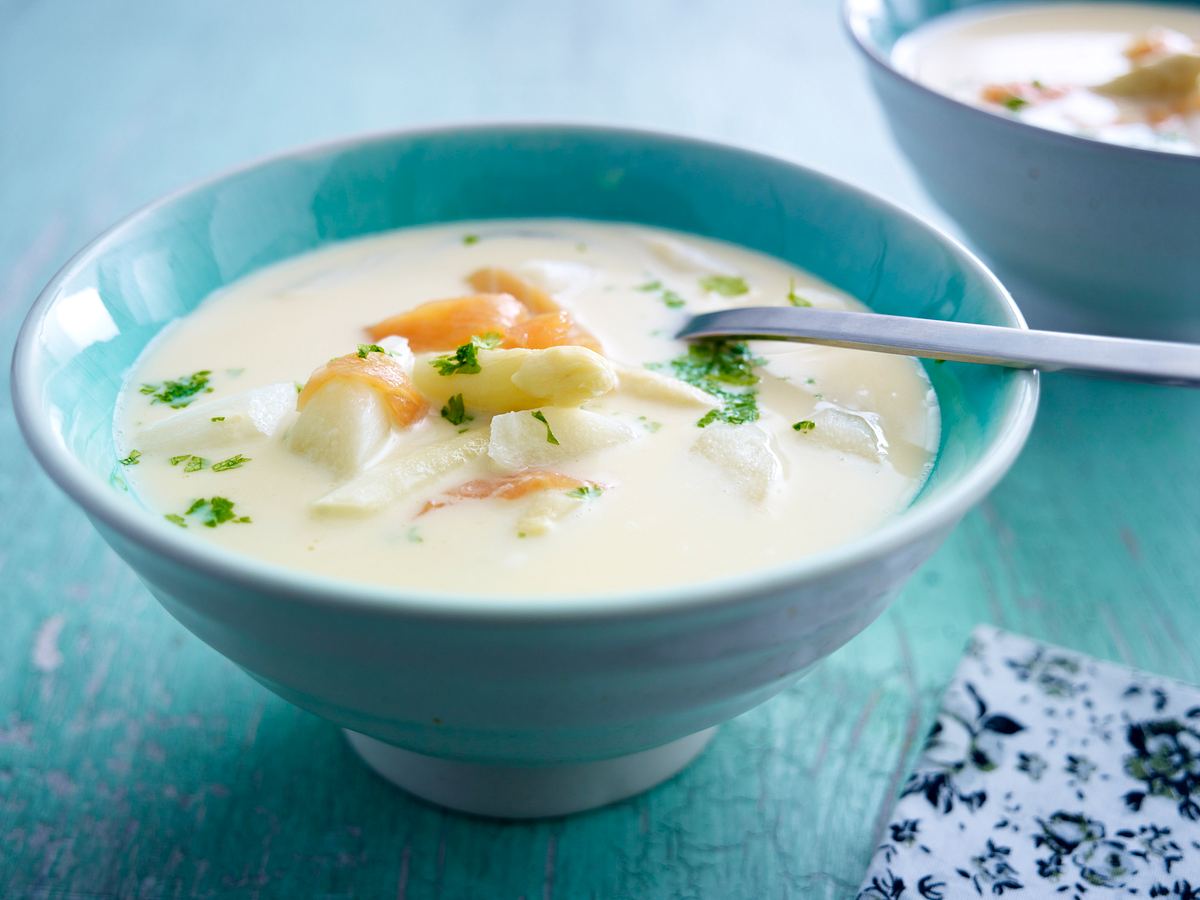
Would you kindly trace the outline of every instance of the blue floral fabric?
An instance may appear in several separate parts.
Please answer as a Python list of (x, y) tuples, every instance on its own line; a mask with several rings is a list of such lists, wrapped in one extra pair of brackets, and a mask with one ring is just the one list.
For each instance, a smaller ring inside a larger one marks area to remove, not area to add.
[(1149, 675), (988, 627), (975, 630), (913, 773), (907, 780), (857, 900), (941, 900), (987, 896), (1087, 900), (1123, 896), (1200, 900), (1200, 688)]

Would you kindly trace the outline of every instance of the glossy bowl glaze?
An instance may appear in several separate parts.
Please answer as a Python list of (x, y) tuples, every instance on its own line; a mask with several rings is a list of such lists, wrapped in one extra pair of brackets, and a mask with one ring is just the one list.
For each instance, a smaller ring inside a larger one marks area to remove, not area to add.
[(866, 60), (870, 79), (894, 136), (928, 193), (952, 218), (1004, 280), (1022, 295), (1027, 290), (1049, 309), (1033, 323), (1170, 339), (1200, 339), (1200, 256), (1196, 236), (1200, 220), (1200, 156), (1126, 147), (1051, 131), (947, 97), (899, 73), (890, 62), (898, 39), (943, 13), (986, 4), (993, 0), (842, 0), (847, 29)]
[(565, 813), (625, 796), (669, 775), (703, 747), (707, 729), (769, 698), (867, 625), (970, 507), (994, 485), (1018, 454), (1034, 416), (1038, 381), (1033, 373), (955, 364), (928, 367), (942, 405), (943, 435), (936, 470), (911, 508), (862, 539), (775, 569), (670, 590), (636, 591), (606, 597), (490, 598), (451, 584), (443, 595), (354, 584), (306, 574), (236, 555), (173, 527), (114, 482), (113, 409), (123, 378), (149, 340), (220, 287), (273, 262), (337, 241), (407, 226), (467, 219), (552, 216), (639, 222), (734, 241), (798, 264), (885, 312), (1021, 326), (1021, 316), (1001, 285), (965, 250), (903, 212), (845, 185), (790, 163), (724, 146), (650, 133), (591, 127), (487, 126), (388, 134), (309, 149), (261, 162), (164, 199), (118, 225), (74, 258), (39, 297), (21, 333), (14, 362), (14, 396), (21, 427), (41, 463), (177, 620), (276, 693), (352, 732), (352, 743), (377, 770), (423, 797), (492, 816)]

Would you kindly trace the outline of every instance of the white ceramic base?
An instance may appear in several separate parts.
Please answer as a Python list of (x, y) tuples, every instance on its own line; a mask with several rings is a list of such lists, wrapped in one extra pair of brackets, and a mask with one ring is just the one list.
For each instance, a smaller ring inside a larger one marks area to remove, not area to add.
[(436, 758), (401, 749), (353, 731), (345, 730), (349, 743), (375, 772), (403, 789), (427, 801), (462, 812), (498, 818), (527, 818), (560, 816), (595, 808), (638, 794), (673, 776), (696, 758), (712, 738), (716, 728), (709, 728), (662, 746), (621, 757), (586, 763), (539, 766), (514, 766), (467, 763)]

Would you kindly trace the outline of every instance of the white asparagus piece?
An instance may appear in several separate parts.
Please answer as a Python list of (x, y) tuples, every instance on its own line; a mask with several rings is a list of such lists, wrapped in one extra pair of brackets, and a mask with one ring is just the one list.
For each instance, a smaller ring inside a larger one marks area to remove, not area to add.
[(693, 450), (722, 469), (736, 488), (748, 499), (756, 503), (763, 503), (782, 478), (782, 465), (770, 445), (769, 435), (760, 427), (750, 424), (734, 425), (716, 421), (705, 427), (693, 445)]
[(448, 354), (423, 354), (417, 358), (412, 378), (418, 390), (436, 406), (444, 403), (453, 395), (462, 394), (466, 408), (494, 413), (551, 406), (575, 406), (606, 393), (616, 387), (617, 379), (610, 364), (594, 351), (578, 346), (558, 346), (545, 349), (477, 350), (479, 373), (442, 375), (432, 362)]
[[(545, 423), (534, 417), (533, 411), (518, 411), (496, 416), (491, 423), (491, 436), (488, 453), (494, 462), (509, 470), (555, 465), (601, 449), (634, 440), (638, 437), (638, 430), (626, 423), (612, 417), (574, 408), (543, 407), (539, 411), (546, 419)], [(547, 434), (553, 434), (558, 443), (550, 443)]]
[(712, 395), (684, 381), (648, 369), (620, 364), (613, 364), (618, 380), (618, 390), (640, 398), (675, 405), (695, 407), (701, 409), (712, 409), (720, 406), (720, 401)]
[(443, 475), (488, 452), (489, 429), (480, 429), (440, 442), (424, 446), (397, 459), (382, 462), (315, 501), (312, 505), (315, 512), (326, 514), (368, 514), (404, 498)]
[(346, 379), (335, 379), (326, 383), (310, 399), (287, 434), (287, 448), (330, 469), (341, 477), (351, 477), (366, 468), (385, 446), (391, 434), (392, 426), (386, 402), (375, 388), (367, 384)]
[(274, 435), (285, 419), (295, 409), (296, 391), (294, 384), (285, 382), (253, 389), (231, 396), (193, 404), (137, 432), (135, 446), (144, 453), (151, 452), (181, 453), (235, 445), (242, 446), (248, 441)]
[(813, 429), (805, 435), (806, 439), (833, 449), (856, 455), (874, 462), (881, 462), (888, 454), (888, 444), (877, 414), (851, 410), (826, 402), (820, 402), (810, 418), (814, 423)]

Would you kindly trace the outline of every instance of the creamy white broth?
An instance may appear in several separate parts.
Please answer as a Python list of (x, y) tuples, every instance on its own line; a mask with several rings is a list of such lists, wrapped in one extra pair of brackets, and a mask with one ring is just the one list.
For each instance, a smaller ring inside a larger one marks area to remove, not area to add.
[[(647, 399), (620, 388), (583, 404), (636, 434), (635, 438), (550, 467), (602, 487), (543, 534), (524, 534), (517, 523), (535, 498), (466, 500), (421, 514), (426, 504), (467, 481), (497, 477), (505, 471), (485, 454), (377, 510), (358, 515), (318, 511), (314, 503), (351, 479), (290, 450), (287, 436), (297, 414), (289, 412), (274, 434), (219, 448), (146, 448), (147, 429), (176, 415), (202, 410), (263, 385), (303, 383), (318, 366), (368, 340), (363, 327), (430, 300), (471, 294), (464, 277), (481, 266), (504, 266), (551, 288), (556, 301), (601, 340), (606, 358), (633, 368), (677, 359), (688, 347), (672, 337), (689, 314), (734, 305), (784, 305), (791, 295), (826, 308), (859, 308), (847, 295), (775, 259), (732, 245), (627, 225), (525, 220), (417, 228), (349, 242), (283, 262), (230, 285), (164, 331), (133, 366), (115, 420), (118, 448), (142, 455), (120, 472), (147, 506), (186, 525), (192, 537), (295, 569), (424, 591), (505, 595), (592, 594), (691, 583), (793, 560), (859, 536), (904, 508), (919, 490), (937, 450), (939, 423), (935, 394), (913, 358), (768, 342), (750, 345), (763, 360), (757, 399), (761, 417), (755, 424), (696, 426), (705, 410)], [(732, 472), (694, 449), (704, 434), (759, 428), (778, 462), (778, 475), (763, 497), (749, 495)], [(487, 430), (488, 415), (455, 427), (440, 416), (435, 402), (428, 417), (412, 428), (396, 431), (368, 470), (427, 446)], [(832, 438), (830, 429), (795, 430), (797, 421), (825, 421), (832, 408), (864, 412), (887, 447), (876, 459)], [(208, 370), (208, 386), (181, 411), (159, 402), (140, 388)], [(212, 529), (187, 512), (197, 498), (227, 497), (249, 522), (227, 521)], [(700, 281), (716, 272), (739, 276), (750, 290), (733, 298), (702, 289)], [(209, 464), (193, 473), (171, 456), (201, 454)], [(223, 472), (210, 464), (238, 453), (250, 460)], [(664, 288), (686, 305), (672, 309), (664, 300)]]
[[(1193, 72), (1200, 72), (1200, 9), (1147, 3), (987, 4), (942, 15), (899, 40), (892, 54), (899, 71), (949, 96), (1037, 126), (1124, 145), (1191, 154), (1200, 153), (1200, 86)], [(1129, 95), (1131, 72), (1144, 78), (1163, 65), (1179, 67), (1187, 87), (1165, 92), (1142, 88)]]

